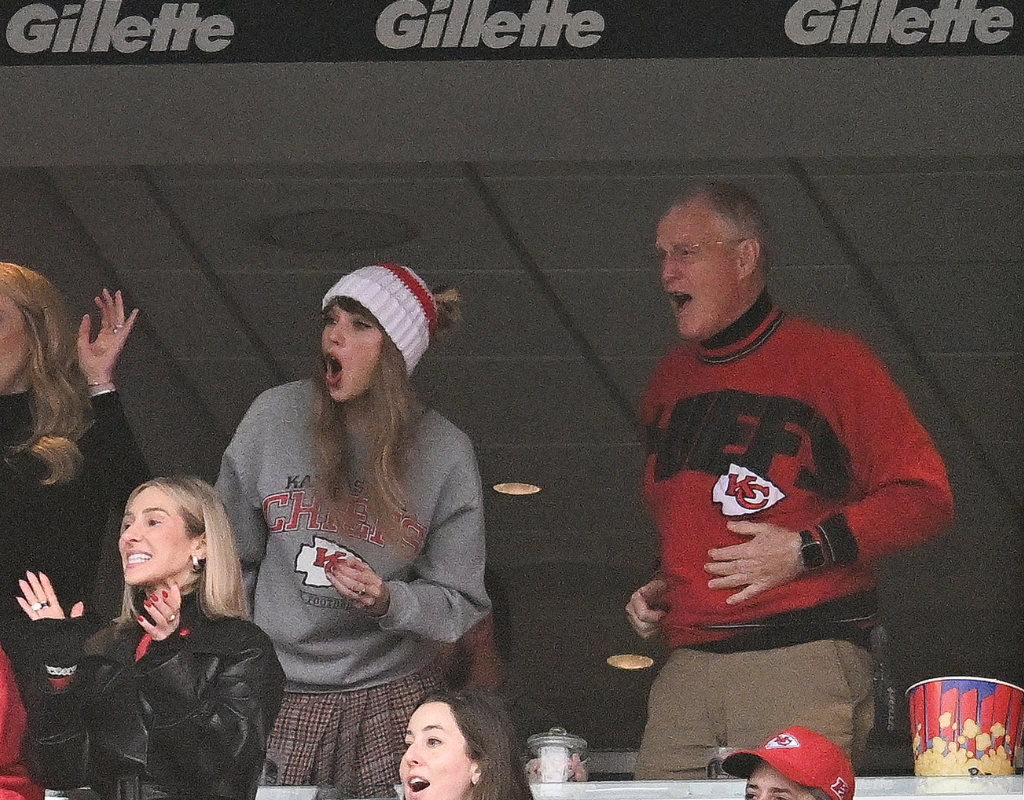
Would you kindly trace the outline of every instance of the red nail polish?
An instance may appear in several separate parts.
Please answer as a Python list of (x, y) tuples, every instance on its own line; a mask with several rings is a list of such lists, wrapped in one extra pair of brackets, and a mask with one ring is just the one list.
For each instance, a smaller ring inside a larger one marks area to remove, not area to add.
[(152, 604), (151, 599), (147, 598), (144, 602), (144, 606), (149, 607), (151, 607)]
[(164, 590), (163, 593), (162, 592), (164, 598), (168, 598), (169, 596), (169, 594), (167, 590)]
[(141, 624), (144, 620), (143, 616), (140, 614), (141, 615), (137, 615), (137, 621)]

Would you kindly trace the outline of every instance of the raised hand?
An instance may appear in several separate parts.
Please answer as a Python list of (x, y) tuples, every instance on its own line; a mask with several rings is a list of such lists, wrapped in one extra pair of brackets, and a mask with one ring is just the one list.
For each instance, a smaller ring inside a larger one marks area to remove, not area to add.
[(165, 588), (160, 588), (151, 593), (144, 602), (145, 607), (150, 619), (141, 613), (137, 616), (137, 620), (145, 632), (149, 634), (154, 641), (161, 641), (172, 635), (178, 628), (180, 624), (181, 595), (178, 586), (173, 584)]
[(138, 309), (134, 309), (126, 319), (123, 299), (120, 290), (112, 294), (105, 288), (94, 301), (100, 312), (100, 327), (94, 340), (92, 336), (92, 319), (90, 315), (84, 315), (79, 327), (77, 344), (80, 368), (90, 387), (113, 388), (112, 384), (115, 365), (138, 316)]
[[(19, 580), (19, 586), (23, 595), (16, 598), (19, 604), (28, 617), (33, 620), (44, 619), (65, 619), (66, 615), (56, 596), (48, 576), (44, 573), (26, 572), (26, 577)], [(84, 615), (84, 605), (81, 601), (73, 606), (70, 616), (76, 618)]]

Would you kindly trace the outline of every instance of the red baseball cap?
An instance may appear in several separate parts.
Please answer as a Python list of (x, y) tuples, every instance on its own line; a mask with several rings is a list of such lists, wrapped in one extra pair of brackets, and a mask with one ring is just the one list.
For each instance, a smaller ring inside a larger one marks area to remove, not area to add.
[(723, 768), (728, 774), (747, 779), (762, 761), (767, 763), (789, 780), (812, 789), (820, 790), (830, 800), (852, 800), (855, 787), (854, 773), (850, 762), (841, 748), (823, 735), (801, 726), (793, 726), (773, 736), (756, 751), (738, 751), (728, 756), (723, 763)]

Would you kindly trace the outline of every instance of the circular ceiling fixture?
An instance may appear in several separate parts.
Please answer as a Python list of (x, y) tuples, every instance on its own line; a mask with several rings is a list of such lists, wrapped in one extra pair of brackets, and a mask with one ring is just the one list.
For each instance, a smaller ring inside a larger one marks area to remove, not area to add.
[(533, 484), (517, 482), (504, 482), (496, 484), (492, 487), (496, 492), (508, 495), (526, 495), (535, 494), (541, 491), (541, 487), (537, 486)]
[(635, 670), (648, 668), (654, 665), (654, 660), (647, 656), (636, 654), (620, 654), (607, 657), (607, 663), (611, 666), (620, 669)]
[(420, 232), (414, 224), (393, 214), (359, 209), (315, 209), (266, 218), (261, 224), (259, 233), (262, 240), (277, 247), (304, 252), (338, 252), (347, 253), (391, 247), (405, 243), (419, 236)]

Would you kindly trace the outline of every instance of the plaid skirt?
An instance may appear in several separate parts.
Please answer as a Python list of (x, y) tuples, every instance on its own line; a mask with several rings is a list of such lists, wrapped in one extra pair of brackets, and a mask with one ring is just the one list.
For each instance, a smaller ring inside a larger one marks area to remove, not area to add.
[(395, 786), (400, 782), (398, 766), (405, 749), (405, 736), (409, 718), (422, 699), (443, 687), (437, 666), (431, 665), (415, 673), (387, 684), (354, 691), (327, 693), (286, 693), (269, 740), (264, 784), (332, 786), (345, 797), (395, 797)]

